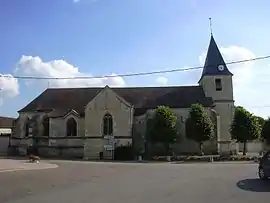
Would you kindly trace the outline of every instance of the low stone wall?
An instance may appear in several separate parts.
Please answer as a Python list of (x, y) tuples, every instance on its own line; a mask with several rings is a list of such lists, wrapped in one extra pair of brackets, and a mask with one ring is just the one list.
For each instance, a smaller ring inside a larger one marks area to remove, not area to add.
[(84, 137), (72, 137), (68, 138), (62, 137), (32, 137), (22, 138), (14, 137), (11, 139), (9, 153), (10, 155), (21, 156), (26, 156), (27, 154), (27, 149), (32, 148), (35, 152), (32, 151), (31, 153), (35, 153), (40, 156), (43, 157), (60, 158), (72, 158), (70, 159), (77, 158), (83, 158), (84, 152)]
[(40, 157), (57, 158), (71, 159), (76, 158), (83, 158), (84, 151), (83, 147), (67, 147), (63, 148), (55, 147), (42, 147), (38, 149), (38, 154)]
[(63, 148), (61, 151), (61, 153), (62, 157), (71, 158), (83, 158), (84, 154), (84, 148), (82, 147), (78, 147), (80, 148)]
[(38, 149), (38, 153), (37, 155), (41, 157), (50, 157), (55, 158), (60, 156), (61, 149), (57, 148), (49, 147), (43, 147)]
[[(228, 156), (212, 155), (207, 155), (203, 156), (182, 156), (170, 157), (169, 159), (170, 161), (191, 162), (213, 162), (232, 161), (253, 161), (258, 162), (258, 160), (262, 157), (260, 156), (251, 156), (245, 155), (247, 156), (241, 155), (232, 155)], [(168, 156), (155, 156), (157, 157), (152, 157), (152, 160), (159, 161), (168, 161)]]
[[(200, 152), (199, 145), (195, 142), (191, 140), (186, 140), (182, 143), (172, 145), (172, 150), (176, 155), (199, 154), (200, 154)], [(156, 156), (165, 155), (166, 153), (165, 149), (163, 145), (164, 144), (157, 144), (151, 145), (150, 143), (147, 147), (148, 153), (152, 156)], [(212, 140), (214, 141), (207, 141), (203, 143), (203, 152), (206, 154), (217, 154), (218, 152), (216, 141)]]
[[(82, 159), (84, 155), (84, 148), (82, 147), (49, 147), (44, 146), (37, 148), (37, 154), (34, 154), (41, 157), (48, 158), (70, 159)], [(21, 147), (15, 146), (11, 147), (10, 147), (9, 151), (10, 151), (9, 155), (16, 156), (27, 156), (27, 147)]]
[[(260, 141), (251, 141), (246, 144), (248, 154), (249, 153), (259, 153), (264, 150), (265, 146), (265, 143)], [(238, 144), (238, 148), (239, 152), (243, 152), (244, 146), (244, 144), (242, 143), (236, 143)]]

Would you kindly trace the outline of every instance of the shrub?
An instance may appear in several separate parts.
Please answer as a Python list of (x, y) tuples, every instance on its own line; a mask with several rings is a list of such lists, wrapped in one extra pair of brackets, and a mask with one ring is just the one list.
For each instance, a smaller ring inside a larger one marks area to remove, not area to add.
[(116, 147), (114, 155), (114, 159), (117, 160), (133, 160), (134, 156), (134, 154), (133, 147), (129, 145), (127, 146), (122, 146)]
[(152, 160), (159, 161), (167, 161), (167, 156), (154, 156), (152, 159)]
[(259, 160), (259, 156), (251, 156), (237, 155), (227, 156), (213, 155), (210, 155), (206, 156), (179, 156), (175, 157), (175, 161), (193, 162), (208, 162), (215, 161), (213, 162), (228, 161), (257, 161)]

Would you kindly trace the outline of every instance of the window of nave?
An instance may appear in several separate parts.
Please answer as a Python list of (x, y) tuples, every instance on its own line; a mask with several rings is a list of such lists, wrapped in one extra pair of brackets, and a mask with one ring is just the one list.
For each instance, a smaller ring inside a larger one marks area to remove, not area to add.
[(75, 119), (73, 118), (69, 118), (67, 121), (66, 126), (66, 130), (67, 136), (71, 137), (72, 136), (77, 136), (77, 123)]
[(25, 119), (24, 126), (24, 137), (29, 137), (30, 131), (30, 120), (28, 117)]
[(113, 133), (113, 119), (111, 114), (107, 113), (106, 113), (103, 118), (103, 134), (104, 136), (108, 135), (112, 135)]
[(49, 137), (50, 130), (49, 127), (49, 119), (46, 115), (43, 119), (42, 126), (43, 124), (43, 136)]

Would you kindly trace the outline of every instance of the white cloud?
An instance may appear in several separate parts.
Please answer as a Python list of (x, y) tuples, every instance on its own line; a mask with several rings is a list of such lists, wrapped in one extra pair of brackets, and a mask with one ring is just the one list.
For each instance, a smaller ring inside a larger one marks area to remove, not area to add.
[(19, 87), (18, 80), (11, 75), (9, 74), (0, 74), (0, 105), (2, 104), (5, 99), (14, 97), (19, 94)]
[(77, 3), (81, 0), (73, 0), (74, 3)]
[(156, 79), (156, 83), (158, 83), (160, 85), (166, 85), (168, 81), (168, 79), (166, 77), (162, 76), (161, 76)]
[[(64, 60), (43, 61), (40, 57), (36, 56), (37, 57), (29, 56), (22, 56), (16, 66), (15, 72), (20, 75), (34, 76), (37, 77), (58, 78), (62, 78), (85, 77), (91, 77), (91, 75), (86, 73), (80, 72), (79, 68), (69, 63)], [(125, 86), (125, 81), (120, 77), (109, 77), (107, 78), (96, 78), (88, 79), (90, 78), (82, 79), (66, 79), (52, 80), (27, 81), (28, 86), (34, 84), (32, 83), (40, 82), (44, 84), (50, 84), (50, 87), (82, 87), (99, 86), (103, 86), (107, 85), (112, 86)], [(113, 76), (114, 74), (110, 74)]]

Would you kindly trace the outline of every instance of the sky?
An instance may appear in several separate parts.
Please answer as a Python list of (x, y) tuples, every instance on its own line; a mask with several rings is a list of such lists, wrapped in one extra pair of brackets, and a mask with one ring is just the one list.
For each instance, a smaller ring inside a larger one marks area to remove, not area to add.
[[(53, 0), (0, 0), (0, 116), (18, 117), (17, 111), (23, 107), (36, 97), (48, 87), (66, 87), (117, 86), (137, 86), (196, 85), (202, 70), (185, 71), (170, 73), (131, 77), (119, 77), (99, 79), (75, 80), (25, 80), (13, 78), (16, 76), (61, 77), (94, 76), (112, 75), (202, 66), (210, 40), (209, 17), (212, 17), (212, 27), (214, 37), (226, 62), (241, 60), (270, 55), (270, 30), (269, 23), (270, 15), (269, 11), (270, 1), (264, 0), (257, 1), (231, 0), (187, 0), (183, 1), (175, 0)], [(233, 74), (235, 104), (243, 106), (253, 113), (266, 118), (270, 115), (270, 95), (267, 88), (270, 84), (270, 59), (227, 66)]]

